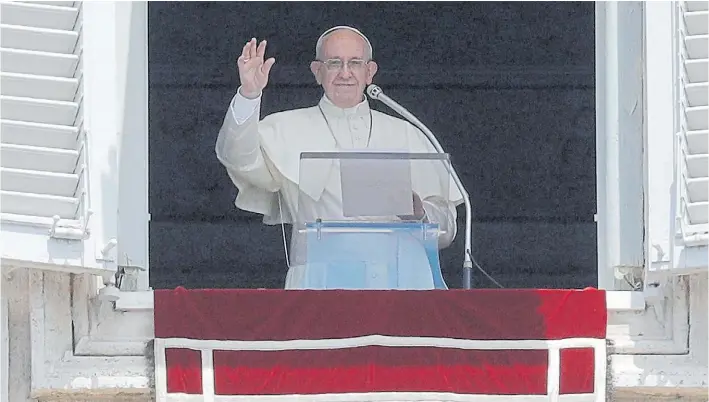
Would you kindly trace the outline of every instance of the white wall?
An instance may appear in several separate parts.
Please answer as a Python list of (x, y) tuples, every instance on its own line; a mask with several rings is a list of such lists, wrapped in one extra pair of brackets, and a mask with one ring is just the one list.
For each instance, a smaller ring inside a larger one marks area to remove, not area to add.
[(709, 301), (709, 274), (706, 273), (693, 276), (693, 280), (690, 283), (690, 349), (692, 358), (700, 366), (705, 367), (709, 366)]
[(114, 311), (112, 304), (100, 301), (89, 293), (91, 276), (18, 268), (3, 277), (3, 299), (8, 301), (9, 375), (8, 402), (24, 402), (36, 398), (50, 401), (85, 400), (98, 401), (101, 396), (131, 395), (139, 400), (149, 400), (152, 368), (146, 355), (148, 341), (153, 337), (152, 313), (147, 311), (126, 313)]
[(117, 95), (116, 104), (120, 118), (118, 130), (121, 134), (121, 153), (119, 157), (119, 219), (118, 228), (120, 241), (118, 247), (118, 265), (124, 267), (132, 267), (138, 276), (132, 286), (134, 290), (145, 290), (149, 289), (148, 263), (148, 109), (147, 20), (147, 2), (115, 2), (116, 31)]

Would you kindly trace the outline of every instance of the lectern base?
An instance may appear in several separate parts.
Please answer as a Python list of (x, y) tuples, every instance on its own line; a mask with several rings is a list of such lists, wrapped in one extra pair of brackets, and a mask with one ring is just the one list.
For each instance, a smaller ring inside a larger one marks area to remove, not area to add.
[(323, 290), (332, 289), (361, 290), (418, 290), (447, 289), (441, 273), (438, 250), (438, 225), (419, 222), (388, 222), (384, 223), (356, 222), (319, 222), (306, 225), (306, 233), (307, 263), (292, 267), (286, 288)]

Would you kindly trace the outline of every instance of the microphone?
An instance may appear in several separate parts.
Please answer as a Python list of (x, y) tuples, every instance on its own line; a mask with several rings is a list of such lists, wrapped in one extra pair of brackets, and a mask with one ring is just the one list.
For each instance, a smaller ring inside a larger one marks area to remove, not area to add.
[[(472, 260), (472, 207), (470, 201), (469, 195), (452, 166), (448, 168), (456, 186), (462, 195), (465, 207), (466, 216), (465, 239), (465, 253), (463, 265), (463, 283), (465, 289), (471, 289), (471, 284), (473, 263)], [(429, 141), (434, 147), (438, 153), (446, 153), (432, 132), (419, 120), (405, 108), (386, 95), (380, 87), (374, 84), (370, 84), (366, 90), (367, 94), (373, 99), (380, 101), (392, 109), (422, 131)]]

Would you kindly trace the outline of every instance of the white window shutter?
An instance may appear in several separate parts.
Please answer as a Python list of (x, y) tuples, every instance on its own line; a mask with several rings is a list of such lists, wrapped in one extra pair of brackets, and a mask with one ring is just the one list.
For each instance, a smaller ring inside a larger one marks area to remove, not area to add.
[(0, 0), (0, 59), (2, 140), (0, 165), (1, 173), (0, 241), (3, 245), (2, 262), (5, 266), (94, 274), (103, 277), (106, 300), (115, 300), (115, 277), (118, 270), (139, 271), (138, 283), (132, 290), (147, 289), (147, 5), (143, 2), (107, 2), (55, 1), (11, 2)]
[(676, 82), (677, 104), (676, 117), (677, 141), (675, 151), (677, 193), (674, 202), (673, 208), (676, 212), (674, 241), (673, 272), (679, 274), (707, 270), (707, 247), (709, 243), (709, 38), (709, 1), (704, 1), (677, 2), (677, 29)]
[(0, 208), (4, 220), (47, 222), (58, 216), (62, 225), (81, 229), (87, 210), (84, 200), (82, 129), (82, 102), (80, 33), (76, 26), (81, 10), (71, 2), (47, 3), (2, 2), (1, 6), (0, 59), (0, 121), (2, 133), (0, 166), (2, 183)]
[[(113, 232), (106, 233), (105, 222), (117, 214), (117, 208), (107, 204), (113, 195), (101, 198), (107, 187), (113, 194), (113, 187), (104, 185), (95, 172), (111, 179), (101, 167), (107, 163), (100, 153), (106, 142), (90, 133), (87, 103), (86, 60), (85, 5), (82, 1), (48, 1), (20, 2), (0, 0), (0, 128), (2, 132), (0, 144), (0, 240), (3, 244), (2, 259), (3, 266), (42, 269), (76, 273), (89, 273), (102, 276), (105, 283), (110, 283), (116, 271), (115, 257), (110, 258), (110, 250), (116, 247)], [(101, 69), (93, 68), (92, 74), (104, 74)], [(94, 40), (92, 47), (101, 49)], [(94, 92), (105, 90), (97, 87)]]

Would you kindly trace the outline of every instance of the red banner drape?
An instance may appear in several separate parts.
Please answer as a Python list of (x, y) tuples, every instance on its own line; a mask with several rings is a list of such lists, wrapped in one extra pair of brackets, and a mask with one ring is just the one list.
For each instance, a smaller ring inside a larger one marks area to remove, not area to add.
[[(466, 340), (554, 340), (572, 338), (605, 339), (607, 320), (605, 292), (597, 289), (571, 290), (442, 290), (420, 291), (193, 290), (159, 290), (154, 292), (155, 334), (159, 339), (182, 338), (204, 340), (257, 342), (274, 341), (287, 347), (276, 346), (271, 350), (216, 350), (213, 355), (216, 395), (277, 395), (386, 392), (451, 392), (460, 394), (545, 395), (548, 358), (547, 350), (471, 350), (455, 346)], [(168, 393), (200, 394), (202, 390), (200, 351), (175, 347), (166, 351)], [(594, 354), (592, 348), (561, 349), (560, 390), (562, 394), (591, 393), (594, 389)], [(403, 342), (403, 346), (361, 345), (343, 348), (342, 339), (381, 335)], [(449, 342), (451, 347), (416, 344), (423, 338), (437, 342)], [(310, 349), (299, 341), (319, 340), (320, 349)]]

